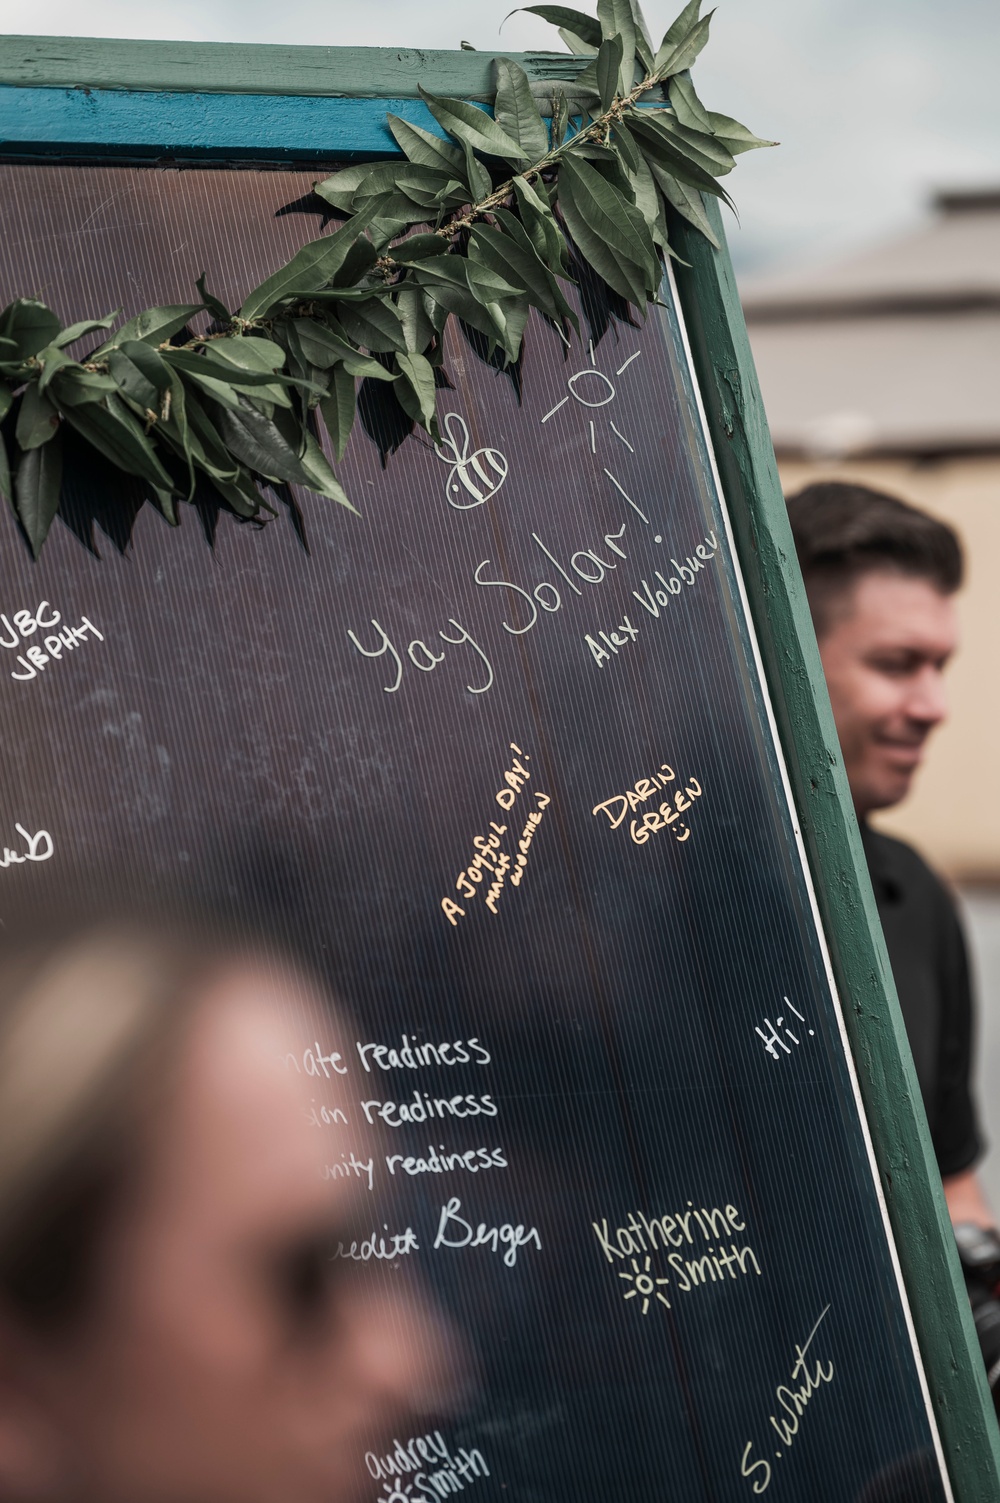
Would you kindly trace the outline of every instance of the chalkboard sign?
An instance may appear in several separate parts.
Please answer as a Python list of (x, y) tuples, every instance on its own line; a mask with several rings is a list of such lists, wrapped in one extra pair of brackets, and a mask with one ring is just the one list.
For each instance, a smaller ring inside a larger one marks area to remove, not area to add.
[[(661, 306), (633, 324), (592, 284), (581, 287), (582, 339), (567, 347), (550, 326), (532, 324), (519, 370), (500, 372), (457, 327), (448, 336), (439, 446), (410, 433), (368, 389), (343, 471), (359, 516), (307, 494), (287, 495), (262, 531), (199, 505), (173, 533), (119, 475), (71, 464), (62, 516), (36, 565), (6, 514), (0, 556), (0, 687), (10, 742), (0, 781), (8, 901), (42, 907), (78, 881), (109, 895), (135, 884), (235, 910), (248, 931), (284, 932), (305, 948), (357, 1020), (345, 1067), (354, 1114), (380, 1132), (370, 1158), (330, 1151), (329, 1176), (357, 1179), (371, 1206), (364, 1230), (339, 1252), (389, 1275), (399, 1260), (415, 1265), (468, 1338), (481, 1379), (467, 1409), (356, 1463), (380, 1503), (474, 1491), (482, 1499), (679, 1498), (939, 1501), (953, 1497), (764, 669), (770, 624), (752, 615), (676, 289), (668, 275)], [(0, 166), (3, 199), (18, 227), (0, 249), (4, 296), (38, 290), (66, 318), (186, 299), (199, 271), (231, 302), (319, 228), (310, 171), (22, 161)], [(938, 1291), (965, 1362), (972, 1361), (947, 1288)], [(330, 1043), (320, 1038), (301, 1068), (322, 1072)]]

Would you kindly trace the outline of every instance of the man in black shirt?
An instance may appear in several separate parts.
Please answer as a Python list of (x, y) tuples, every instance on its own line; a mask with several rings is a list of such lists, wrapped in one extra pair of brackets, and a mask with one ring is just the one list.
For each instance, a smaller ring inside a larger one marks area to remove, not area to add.
[(870, 828), (869, 813), (899, 803), (907, 793), (931, 732), (947, 714), (942, 674), (958, 640), (953, 598), (962, 578), (962, 555), (956, 535), (945, 524), (902, 502), (859, 485), (829, 482), (811, 485), (788, 500), (788, 508), (890, 960), (952, 1220), (959, 1227), (992, 1228), (995, 1224), (974, 1171), (983, 1146), (970, 1089), (973, 1017), (966, 949), (953, 902), (944, 885), (911, 847)]

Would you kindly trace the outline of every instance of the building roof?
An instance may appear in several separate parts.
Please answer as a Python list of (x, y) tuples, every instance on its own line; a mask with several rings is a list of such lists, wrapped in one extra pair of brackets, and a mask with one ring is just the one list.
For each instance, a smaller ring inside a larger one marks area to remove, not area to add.
[(1000, 449), (1000, 189), (939, 193), (930, 222), (912, 233), (824, 267), (748, 281), (744, 287), (744, 305), (775, 446), (780, 452), (834, 456), (886, 453), (928, 455)]

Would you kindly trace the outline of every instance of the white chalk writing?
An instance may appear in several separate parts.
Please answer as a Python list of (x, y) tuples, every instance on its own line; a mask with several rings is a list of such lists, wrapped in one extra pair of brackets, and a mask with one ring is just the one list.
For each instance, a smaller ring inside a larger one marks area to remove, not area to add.
[[(434, 450), (437, 457), (449, 466), (445, 487), (445, 496), (451, 506), (457, 509), (470, 509), (482, 505), (485, 500), (500, 490), (509, 472), (508, 460), (497, 449), (487, 446), (481, 447), (470, 454), (471, 443), (468, 427), (463, 418), (457, 413), (444, 414), (441, 424), (445, 436)], [(462, 490), (473, 499), (462, 500)]]
[(54, 849), (52, 837), (46, 830), (39, 830), (33, 836), (18, 822), (14, 827), (24, 843), (25, 849), (21, 852), (5, 847), (0, 861), (0, 868), (6, 868), (10, 866), (27, 862), (39, 862), (47, 860), (52, 856)]
[(505, 1222), (501, 1227), (490, 1227), (482, 1221), (474, 1228), (471, 1222), (460, 1216), (461, 1200), (453, 1196), (441, 1209), (438, 1229), (433, 1245), (434, 1250), (444, 1247), (458, 1249), (486, 1246), (495, 1254), (504, 1246), (503, 1262), (509, 1269), (515, 1266), (519, 1249), (533, 1245), (540, 1252), (542, 1245), (538, 1229)]

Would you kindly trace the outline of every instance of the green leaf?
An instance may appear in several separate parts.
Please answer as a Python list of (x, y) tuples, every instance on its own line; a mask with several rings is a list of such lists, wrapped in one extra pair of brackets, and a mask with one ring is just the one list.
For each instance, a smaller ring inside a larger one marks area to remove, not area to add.
[(488, 171), (476, 158), (474, 150), (467, 140), (461, 143), (465, 160), (465, 177), (468, 184), (472, 201), (479, 203), (492, 193), (492, 180)]
[(484, 305), (502, 301), (507, 298), (520, 295), (523, 289), (492, 268), (479, 261), (469, 259), (465, 260), (465, 270), (470, 288)]
[(327, 202), (346, 213), (351, 212), (354, 194), (360, 184), (370, 176), (373, 170), (373, 163), (361, 163), (349, 166), (314, 184), (313, 191)]
[(510, 12), (511, 15), (521, 12), (536, 15), (550, 24), (570, 31), (581, 40), (596, 50), (603, 39), (600, 24), (591, 16), (566, 7), (551, 5), (532, 5)]
[(726, 175), (735, 165), (735, 159), (723, 142), (710, 132), (689, 128), (679, 123), (671, 111), (647, 110), (643, 113), (672, 139), (678, 149), (692, 161), (714, 176)]
[(58, 372), (58, 383), (57, 398), (60, 409), (64, 411), (69, 407), (101, 402), (117, 392), (116, 384), (110, 376), (85, 370), (79, 366), (71, 365)]
[(170, 384), (161, 399), (158, 433), (165, 442), (176, 450), (183, 459), (187, 467), (189, 484), (188, 499), (193, 496), (195, 488), (194, 460), (201, 452), (201, 446), (191, 432), (187, 415), (187, 394), (181, 377), (166, 368)]
[(21, 400), (15, 431), (16, 442), (23, 451), (29, 451), (45, 444), (53, 439), (58, 429), (59, 417), (57, 410), (45, 395), (39, 391), (38, 384), (33, 382), (26, 387)]
[[(524, 293), (529, 301), (548, 317), (558, 322), (573, 315), (552, 274), (537, 256), (524, 230), (511, 215), (505, 213), (502, 223), (506, 234), (483, 225), (475, 227), (470, 236), (468, 253), (471, 261), (478, 261)], [(517, 232), (524, 238), (519, 240)]]
[(665, 42), (658, 52), (653, 64), (658, 75), (665, 78), (689, 69), (707, 42), (713, 11), (695, 23), (685, 35), (673, 47)]
[(301, 459), (303, 470), (307, 477), (306, 484), (309, 489), (320, 495), (337, 502), (356, 514), (356, 510), (348, 498), (319, 443), (313, 434), (307, 431), (305, 449)]
[(615, 290), (639, 307), (644, 307), (647, 293), (656, 289), (660, 279), (660, 268), (648, 226), (635, 206), (628, 202), (588, 163), (571, 152), (561, 163), (559, 182), (559, 203), (571, 235), (583, 255)]
[(414, 277), (430, 294), (432, 302), (429, 312), (432, 319), (441, 318), (436, 326), (442, 329), (445, 320), (440, 317), (439, 310), (455, 315), (496, 342), (502, 338), (503, 326), (489, 306), (483, 304), (479, 297), (470, 289), (467, 277), (446, 278), (438, 274), (437, 269), (442, 263), (431, 263), (414, 269)]
[(118, 329), (109, 341), (90, 354), (89, 360), (93, 360), (104, 357), (111, 349), (120, 347), (124, 342), (134, 340), (157, 346), (166, 342), (175, 334), (184, 329), (192, 317), (203, 310), (200, 305), (168, 305), (151, 308), (142, 312)]
[(62, 329), (61, 319), (44, 304), (36, 299), (19, 298), (9, 305), (0, 316), (0, 337), (11, 342), (16, 353), (12, 355), (5, 354), (5, 359), (22, 361), (35, 355), (46, 346), (54, 342)]
[(38, 382), (39, 390), (44, 393), (47, 389), (56, 373), (68, 366), (74, 366), (78, 364), (54, 343), (40, 351), (36, 357), (42, 367)]
[(6, 444), (1, 432), (0, 435), (0, 498), (11, 502), (13, 496), (10, 467)]
[(712, 111), (707, 112), (709, 124), (715, 135), (729, 151), (734, 156), (746, 151), (761, 147), (776, 146), (778, 142), (759, 138), (754, 135), (744, 126), (732, 118)]
[(644, 70), (647, 74), (652, 70), (655, 53), (642, 11), (639, 0), (628, 0), (635, 37), (635, 51), (642, 64)]
[(308, 363), (320, 369), (328, 369), (342, 363), (352, 377), (368, 377), (376, 379), (391, 380), (391, 375), (379, 363), (364, 355), (347, 340), (327, 325), (313, 319), (300, 318), (290, 321), (291, 328)]
[(154, 487), (150, 487), (155, 504), (167, 521), (170, 526), (175, 527), (179, 525), (174, 496), (171, 492)]
[(507, 58), (496, 58), (495, 63), (497, 84), (494, 111), (497, 124), (522, 147), (528, 159), (534, 162), (546, 155), (549, 149), (548, 132), (531, 91), (527, 75), (519, 65)]
[(603, 40), (596, 61), (597, 76), (601, 108), (603, 112), (609, 111), (616, 96), (620, 91), (620, 76), (622, 68), (623, 47), (622, 38), (618, 35)]
[(213, 317), (216, 321), (224, 325), (232, 323), (232, 315), (222, 302), (207, 291), (206, 286), (206, 274), (203, 270), (195, 284), (202, 300), (203, 306)]
[(93, 446), (119, 468), (144, 479), (157, 488), (173, 491), (173, 481), (156, 455), (152, 442), (132, 413), (117, 396), (108, 396), (103, 403), (90, 403), (64, 409), (64, 417)]
[(215, 474), (209, 474), (212, 484), (236, 515), (248, 520), (257, 517), (263, 505), (263, 501), (252, 479), (241, 467), (236, 470), (232, 479)]
[(504, 346), (509, 362), (515, 362), (520, 353), (524, 330), (530, 313), (530, 306), (527, 298), (518, 298), (505, 301), (502, 307), (505, 322), (504, 329)]
[[(321, 400), (320, 407), (337, 461), (343, 459), (356, 414), (356, 394), (354, 377), (341, 365), (333, 369), (329, 394)], [(391, 380), (391, 373), (385, 370), (384, 375)]]
[(391, 114), (386, 114), (386, 122), (394, 138), (409, 160), (418, 165), (440, 168), (454, 175), (464, 172), (464, 155), (457, 147), (422, 128)]
[(605, 146), (593, 143), (584, 143), (576, 149), (575, 155), (588, 161), (603, 178), (626, 200), (630, 203), (634, 202), (632, 186), (621, 153)]
[(340, 311), (340, 320), (345, 331), (352, 340), (372, 351), (379, 353), (405, 350), (406, 343), (398, 313), (392, 303), (377, 297), (372, 297), (363, 303), (345, 305)]
[(334, 285), (345, 288), (354, 287), (365, 279), (378, 259), (378, 252), (373, 242), (364, 236), (360, 236), (349, 250), (341, 266), (334, 276)]
[(395, 245), (391, 246), (387, 254), (396, 262), (403, 265), (448, 253), (450, 248), (447, 238), (433, 233), (416, 233)]
[(330, 282), (342, 264), (350, 248), (377, 215), (379, 203), (376, 199), (363, 214), (355, 216), (334, 233), (308, 243), (287, 263), (251, 292), (241, 308), (241, 317), (248, 320), (261, 318), (291, 293), (301, 296), (304, 291), (318, 290)]
[(433, 433), (436, 429), (435, 381), (433, 368), (423, 355), (414, 352), (396, 354), (396, 363), (401, 373), (401, 378), (407, 382), (416, 399), (417, 409), (416, 419), (424, 428)]
[(664, 34), (657, 56), (661, 54), (665, 56), (688, 34), (699, 19), (702, 0), (690, 0)]
[(383, 197), (380, 215), (401, 214), (411, 219), (418, 208), (426, 210), (437, 207), (440, 197), (464, 174), (464, 165), (458, 170), (450, 166), (389, 162), (376, 164), (354, 191), (351, 201), (351, 212), (362, 212), (370, 200)]
[(662, 170), (691, 186), (719, 197), (730, 204), (729, 196), (716, 180), (715, 176), (693, 159), (689, 150), (676, 134), (666, 130), (659, 120), (653, 116), (653, 111), (635, 111), (629, 113), (629, 128), (638, 139), (653, 174), (659, 181), (658, 172)]
[[(199, 380), (211, 379), (238, 388), (255, 388), (308, 387), (309, 383), (268, 369), (254, 368), (247, 364), (239, 365), (231, 359), (215, 359), (213, 354), (171, 348), (163, 351), (163, 358), (169, 366)], [(207, 349), (214, 351), (217, 345), (214, 341)]]
[(246, 370), (275, 374), (283, 369), (286, 355), (280, 345), (269, 339), (255, 335), (216, 337), (205, 345), (213, 357), (222, 359)]
[(237, 481), (240, 467), (238, 463), (229, 453), (216, 427), (198, 397), (189, 391), (185, 391), (185, 407), (188, 424), (188, 441), (190, 451), (200, 467), (214, 480)]
[(567, 258), (567, 249), (563, 234), (551, 211), (547, 201), (542, 198), (534, 185), (528, 183), (523, 177), (518, 176), (513, 179), (513, 186), (523, 224), (538, 255), (555, 274), (561, 274), (564, 270)]
[(159, 408), (159, 394), (156, 388), (136, 366), (128, 356), (120, 351), (113, 351), (109, 358), (109, 372), (121, 392), (139, 411), (143, 416), (150, 411), (157, 412)]
[(700, 230), (713, 246), (719, 249), (719, 243), (706, 214), (703, 200), (698, 190), (673, 178), (661, 169), (653, 168), (656, 181), (665, 198), (683, 217)]
[(213, 415), (219, 434), (229, 453), (249, 469), (271, 480), (310, 485), (298, 455), (272, 420), (246, 403), (241, 403), (236, 411), (223, 407), (217, 408)]
[(101, 320), (89, 320), (78, 322), (66, 328), (51, 342), (61, 349), (91, 333), (110, 328), (123, 311), (119, 308)]
[(668, 92), (670, 102), (679, 123), (687, 128), (709, 133), (713, 130), (708, 114), (697, 95), (693, 85), (689, 71), (674, 75), (670, 80)]
[(626, 173), (633, 173), (637, 171), (641, 155), (627, 127), (621, 122), (617, 122), (614, 128), (613, 135), (613, 144), (617, 147), (622, 165)]
[(36, 560), (58, 510), (62, 476), (62, 457), (61, 436), (52, 441), (23, 454), (18, 465), (15, 483), (15, 509)]
[(622, 47), (622, 55), (619, 66), (618, 92), (624, 95), (630, 92), (634, 81), (636, 45), (636, 29), (632, 7), (628, 0), (597, 0), (597, 14), (604, 40), (619, 37)]
[(172, 387), (174, 379), (169, 367), (158, 352), (149, 345), (139, 341), (126, 341), (119, 347), (121, 352), (142, 374), (158, 394)]
[(665, 224), (656, 182), (648, 165), (641, 153), (637, 153), (637, 165), (635, 171), (629, 174), (631, 184), (637, 207), (645, 219), (654, 240), (662, 245), (666, 244)]
[(460, 100), (453, 100), (432, 94), (418, 84), (420, 95), (439, 124), (458, 141), (467, 143), (475, 150), (513, 162), (524, 162), (526, 158), (522, 147), (514, 140), (484, 110)]
[(424, 306), (424, 295), (418, 287), (404, 285), (397, 294), (396, 307), (401, 323), (407, 352), (424, 352), (432, 342), (435, 331)]
[(228, 382), (210, 376), (199, 369), (182, 371), (187, 392), (198, 390), (206, 394), (222, 405), (236, 411), (240, 407), (239, 397), (236, 387)]
[(560, 27), (557, 32), (571, 53), (580, 56), (595, 56), (598, 49), (585, 42), (568, 28)]

